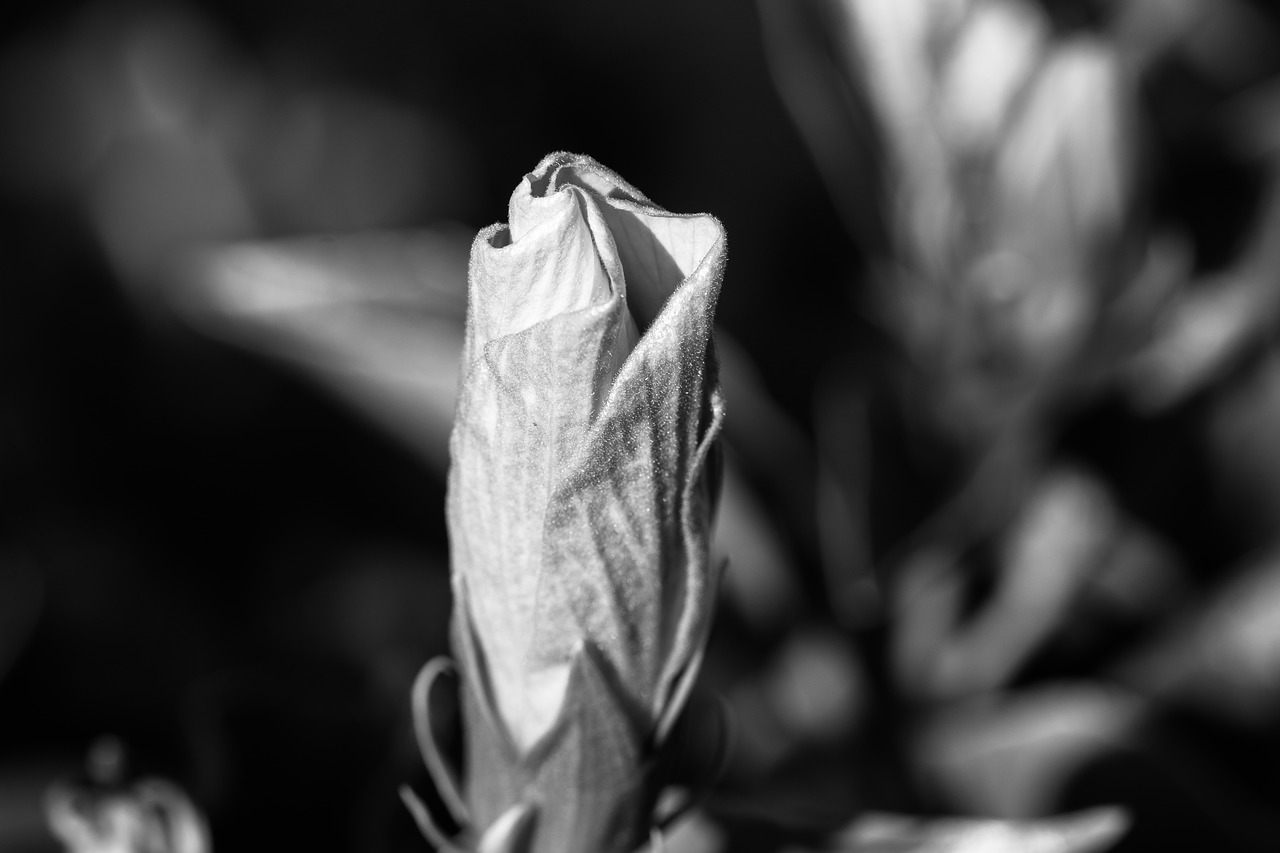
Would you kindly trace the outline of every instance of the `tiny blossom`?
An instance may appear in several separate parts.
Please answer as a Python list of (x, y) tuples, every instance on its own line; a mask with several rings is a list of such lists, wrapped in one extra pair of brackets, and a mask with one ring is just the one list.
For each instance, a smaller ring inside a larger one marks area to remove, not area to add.
[(209, 853), (212, 849), (208, 827), (200, 812), (181, 788), (165, 779), (145, 778), (129, 783), (123, 781), (123, 750), (114, 739), (106, 738), (94, 745), (89, 757), (89, 781), (85, 785), (59, 781), (48, 790), (45, 800), (46, 819), (51, 832), (67, 853)]

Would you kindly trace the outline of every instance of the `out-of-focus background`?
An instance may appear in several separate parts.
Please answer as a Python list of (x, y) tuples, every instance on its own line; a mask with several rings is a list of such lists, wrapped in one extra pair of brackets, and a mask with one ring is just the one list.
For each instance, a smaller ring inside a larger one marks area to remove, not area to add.
[(0, 755), (0, 850), (58, 851), (43, 814), (50, 784), (81, 779), (93, 744), (122, 744), (127, 778), (173, 779), (202, 810), (217, 850), (428, 850), (395, 792), (402, 783), (428, 788), (409, 722), (408, 689), (423, 662), (447, 651), (449, 591), (443, 486), (471, 235), (505, 216), (510, 190), (550, 150), (590, 153), (669, 210), (714, 212), (730, 233), (730, 265), (719, 308), (728, 462), (715, 549), (731, 561), (702, 684), (728, 707), (737, 736), (723, 779), (671, 845), (677, 851), (841, 849), (840, 830), (868, 812), (1029, 819), (1107, 803), (1124, 806), (1132, 824), (1119, 850), (1270, 850), (1280, 833), (1280, 349), (1280, 18), (1264, 2), (703, 0), (643, 3), (36, 3), (10, 15), (0, 48)]

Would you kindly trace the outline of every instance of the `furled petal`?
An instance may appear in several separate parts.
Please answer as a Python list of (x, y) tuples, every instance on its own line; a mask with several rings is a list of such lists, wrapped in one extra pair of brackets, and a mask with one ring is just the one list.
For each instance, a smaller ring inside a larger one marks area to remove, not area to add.
[(470, 284), (467, 358), (472, 361), (482, 357), (485, 347), (494, 339), (518, 333), (541, 322), (609, 300), (613, 289), (603, 266), (584, 212), (581, 192), (567, 191), (540, 197), (532, 197), (533, 183), (528, 176), (513, 195), (510, 205), (513, 221), (510, 227), (495, 226), (481, 233), (473, 248)]
[[(708, 361), (712, 314), (724, 257), (722, 251), (710, 257), (678, 290), (625, 365), (601, 416), (566, 477), (552, 494), (544, 540), (544, 565), (559, 568), (546, 574), (538, 605), (534, 661), (549, 664), (568, 659), (577, 636), (601, 648), (650, 725), (660, 716), (671, 686), (703, 642), (712, 608), (713, 586), (708, 543), (710, 505), (703, 474), (711, 441), (720, 426), (723, 408), (718, 393), (705, 394), (716, 382)], [(565, 624), (577, 624), (573, 635), (563, 631)]]
[[(596, 205), (581, 188), (551, 189), (546, 161), (515, 190), (510, 205), (512, 227), (494, 226), (481, 232), (473, 245), (463, 385), (451, 443), (449, 515), (455, 585), (461, 600), (463, 585), (470, 589), (471, 615), (484, 647), (495, 698), (517, 741), (527, 746), (552, 723), (568, 675), (565, 667), (542, 673), (527, 673), (524, 663), (531, 638), (546, 499), (556, 472), (562, 469), (589, 426), (601, 388), (615, 370), (615, 348), (626, 344), (624, 288), (608, 235), (594, 212), (595, 230), (586, 213)], [(599, 248), (603, 247), (615, 276), (608, 276)]]
[(543, 572), (542, 541), (547, 501), (556, 473), (567, 468), (590, 423), (595, 375), (608, 356), (608, 343), (617, 337), (618, 314), (604, 306), (558, 319), (491, 343), (464, 383), (451, 444), (452, 461), (448, 507), (455, 590), (467, 587), (471, 613), (485, 651), (497, 701), (517, 740), (527, 746), (552, 723), (568, 670), (562, 667), (550, 672), (526, 672), (526, 655), (532, 641), (538, 585)]

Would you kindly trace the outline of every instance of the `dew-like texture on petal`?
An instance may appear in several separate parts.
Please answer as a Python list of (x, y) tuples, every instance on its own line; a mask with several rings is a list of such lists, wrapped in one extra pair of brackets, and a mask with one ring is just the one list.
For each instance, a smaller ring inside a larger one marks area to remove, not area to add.
[(702, 643), (713, 592), (709, 551), (710, 506), (702, 475), (709, 447), (723, 414), (720, 399), (703, 395), (709, 382), (707, 357), (718, 272), (715, 258), (688, 280), (671, 300), (625, 365), (602, 414), (571, 472), (552, 495), (544, 541), (544, 564), (559, 568), (545, 575), (540, 592), (535, 653), (549, 660), (563, 659), (568, 652), (566, 635), (556, 629), (572, 620), (581, 636), (598, 645), (650, 725), (660, 714), (671, 686)]
[(589, 425), (594, 402), (590, 390), (618, 325), (617, 312), (595, 309), (560, 318), (491, 343), (469, 373), (463, 389), (453, 435), (448, 510), (454, 577), (470, 589), (472, 615), (486, 651), (497, 698), (505, 716), (527, 729), (513, 734), (526, 745), (551, 723), (555, 704), (530, 700), (526, 662), (535, 616), (534, 604), (542, 566), (542, 540), (547, 501), (556, 474), (567, 467)]
[(722, 417), (711, 336), (712, 316), (725, 262), (724, 229), (709, 215), (671, 215), (590, 158), (554, 153), (519, 185), (510, 204), (511, 224), (482, 230), (473, 247), (463, 381), (451, 445), (448, 516), (459, 616), (474, 629), (486, 692), (517, 750), (528, 753), (556, 722), (577, 660), (585, 648), (594, 656), (644, 737), (651, 735), (679, 681), (693, 670), (710, 620), (713, 573), (708, 560), (710, 510), (703, 468)]

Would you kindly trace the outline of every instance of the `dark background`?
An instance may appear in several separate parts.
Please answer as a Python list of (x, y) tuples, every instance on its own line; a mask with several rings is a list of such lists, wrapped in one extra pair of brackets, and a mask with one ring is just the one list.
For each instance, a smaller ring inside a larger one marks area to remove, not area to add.
[[(407, 692), (420, 665), (447, 650), (448, 584), (442, 474), (325, 391), (302, 371), (202, 334), (165, 302), (166, 266), (147, 252), (152, 231), (193, 239), (272, 239), (326, 231), (461, 225), (470, 230), (504, 219), (510, 189), (550, 150), (591, 154), (671, 211), (712, 211), (729, 231), (730, 264), (717, 316), (759, 370), (759, 386), (806, 444), (816, 442), (824, 384), (834, 375), (873, 376), (898, 353), (861, 310), (863, 259), (772, 83), (756, 5), (725, 0), (635, 3), (370, 3), (45, 4), (9, 14), (0, 51), (4, 127), (0, 307), (0, 847), (56, 850), (40, 828), (39, 797), (51, 780), (76, 776), (92, 740), (109, 733), (126, 744), (133, 772), (177, 779), (209, 815), (217, 849), (426, 850), (395, 792), (402, 782), (426, 786), (410, 727)], [(865, 807), (929, 814), (964, 810), (922, 780), (908, 759), (921, 709), (898, 696), (884, 662), (885, 620), (850, 625), (829, 599), (814, 528), (788, 496), (815, 491), (815, 470), (753, 460), (750, 439), (736, 447), (759, 505), (772, 515), (800, 602), (784, 626), (725, 605), (706, 679), (750, 711), (759, 665), (798, 632), (830, 632), (851, 655), (858, 724), (829, 741), (804, 741), (785, 762), (740, 767), (711, 809), (742, 849), (775, 849), (784, 840), (836, 827)], [(267, 93), (251, 121), (212, 126), (271, 136), (272, 106), (334, 90), (373, 100), (424, 127), (412, 192), (371, 214), (342, 203), (350, 189), (324, 160), (300, 184), (275, 181), (306, 150), (215, 138), (236, 155), (236, 186), (252, 201), (253, 217), (229, 215), (215, 177), (185, 181), (182, 164), (205, 155), (138, 130), (92, 146), (90, 130), (133, 108), (95, 95), (133, 74), (182, 87), (212, 113), (235, 84)], [(1054, 426), (1050, 443), (1089, 469), (1186, 562), (1187, 602), (1207, 597), (1241, 560), (1271, 542), (1271, 518), (1205, 449), (1206, 420), (1237, 380), (1229, 377), (1166, 411), (1148, 415), (1105, 393)], [(1155, 849), (1168, 838), (1196, 838), (1209, 849), (1264, 849), (1277, 739), (1274, 723), (1226, 724), (1175, 707), (1078, 778), (1057, 806), (1127, 803), (1147, 828), (1130, 849)], [(1155, 79), (1144, 103), (1153, 150), (1148, 214), (1186, 229), (1199, 271), (1225, 267), (1259, 208), (1266, 172), (1195, 129), (1223, 92), (1173, 62)], [(868, 549), (884, 557), (955, 485), (953, 449), (939, 444), (935, 459), (913, 456), (895, 418), (870, 419), (876, 474)], [(1167, 623), (1158, 621), (1103, 630), (1081, 646), (1059, 645), (1019, 674), (1015, 689), (1065, 678), (1104, 683), (1107, 664)], [(137, 71), (130, 34), (160, 25), (151, 71)], [(115, 206), (113, 187), (144, 185), (172, 202), (149, 207), (146, 193)], [(110, 234), (131, 210), (140, 222), (131, 255)], [(1186, 785), (1163, 774), (1165, 753), (1191, 754)], [(1265, 340), (1248, 351), (1238, 377), (1270, 351)], [(1064, 28), (1090, 25), (1062, 10), (1091, 4), (1056, 4)]]

